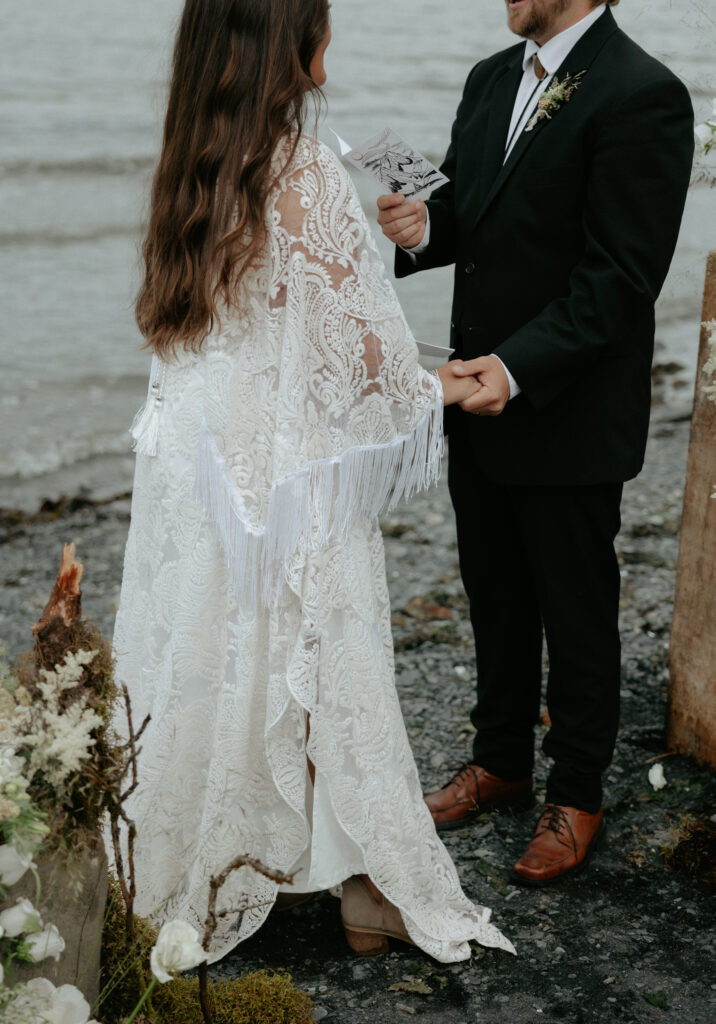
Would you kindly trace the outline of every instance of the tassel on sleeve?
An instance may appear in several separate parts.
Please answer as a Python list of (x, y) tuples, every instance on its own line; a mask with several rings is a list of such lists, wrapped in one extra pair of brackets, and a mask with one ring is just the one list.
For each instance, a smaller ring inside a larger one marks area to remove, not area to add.
[(156, 457), (158, 449), (158, 439), (161, 410), (164, 399), (166, 372), (166, 364), (154, 355), (152, 361), (147, 398), (145, 403), (135, 417), (129, 432), (133, 439), (132, 448), (138, 454)]

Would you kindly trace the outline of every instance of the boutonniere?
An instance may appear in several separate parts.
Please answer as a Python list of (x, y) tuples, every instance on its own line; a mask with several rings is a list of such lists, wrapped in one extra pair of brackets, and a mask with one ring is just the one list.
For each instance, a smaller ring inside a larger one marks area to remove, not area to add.
[(570, 100), (573, 94), (579, 86), (587, 70), (583, 70), (575, 75), (567, 74), (561, 82), (555, 77), (553, 81), (540, 97), (536, 111), (525, 127), (525, 131), (532, 131), (540, 121), (552, 118), (557, 111)]
[(705, 122), (696, 126), (695, 131), (696, 137), (698, 142), (703, 149), (705, 154), (708, 154), (712, 149), (716, 149), (716, 97), (713, 102), (712, 116)]

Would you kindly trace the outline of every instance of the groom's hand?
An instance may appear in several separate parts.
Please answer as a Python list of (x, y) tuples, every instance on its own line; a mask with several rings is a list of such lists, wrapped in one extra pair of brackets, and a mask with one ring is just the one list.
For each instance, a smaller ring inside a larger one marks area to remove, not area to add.
[(508, 377), (500, 360), (492, 355), (462, 362), (454, 368), (455, 376), (475, 376), (482, 386), (475, 394), (459, 403), (464, 411), (480, 415), (497, 416), (502, 412), (510, 396), (510, 387)]
[(398, 193), (380, 196), (377, 202), (379, 210), (378, 221), (385, 236), (396, 245), (409, 249), (419, 244), (423, 240), (427, 219), (427, 212), (425, 204), (422, 200), (412, 201), (407, 201), (404, 195)]

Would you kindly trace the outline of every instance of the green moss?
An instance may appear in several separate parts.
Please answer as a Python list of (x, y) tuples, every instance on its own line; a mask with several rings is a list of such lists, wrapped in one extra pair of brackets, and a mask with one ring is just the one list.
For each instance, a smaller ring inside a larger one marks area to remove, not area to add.
[[(124, 905), (117, 881), (110, 884), (110, 894), (103, 933), (100, 1005), (95, 1015), (106, 1024), (119, 1024), (128, 1017), (150, 982), (149, 957), (158, 932), (144, 919), (135, 917), (135, 941), (130, 948), (126, 942)], [(290, 976), (282, 972), (259, 971), (236, 979), (211, 982), (209, 988), (214, 1024), (312, 1024), (312, 1005), (309, 996), (293, 986)], [(198, 996), (197, 978), (180, 977), (156, 990), (138, 1021), (144, 1024), (204, 1024)]]
[[(307, 994), (295, 989), (288, 974), (260, 971), (236, 979), (213, 982), (209, 988), (214, 1024), (312, 1024), (311, 1001)], [(198, 998), (196, 979), (180, 978), (158, 989), (152, 1000), (157, 1024), (204, 1024)]]

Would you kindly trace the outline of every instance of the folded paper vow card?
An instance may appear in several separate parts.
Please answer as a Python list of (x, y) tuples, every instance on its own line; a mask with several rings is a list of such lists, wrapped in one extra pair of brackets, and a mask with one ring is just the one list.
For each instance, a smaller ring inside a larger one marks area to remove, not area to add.
[(454, 349), (417, 341), (418, 350), (421, 355), (441, 357), (446, 359), (453, 353)]
[(403, 194), (409, 199), (421, 198), (449, 180), (440, 171), (391, 128), (386, 128), (356, 148), (352, 147), (331, 129), (339, 144), (342, 156), (359, 169), (376, 179), (390, 192)]

